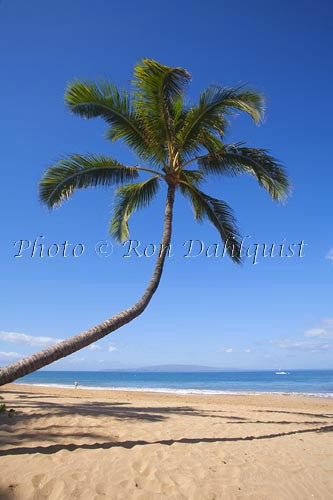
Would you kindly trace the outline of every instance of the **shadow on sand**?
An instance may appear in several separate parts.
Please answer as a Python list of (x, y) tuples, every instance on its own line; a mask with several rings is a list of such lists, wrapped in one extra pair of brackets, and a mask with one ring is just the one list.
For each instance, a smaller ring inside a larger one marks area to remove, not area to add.
[(178, 443), (183, 444), (215, 443), (224, 442), (247, 441), (270, 439), (299, 434), (314, 432), (320, 433), (325, 432), (333, 432), (333, 425), (329, 425), (318, 428), (314, 428), (278, 433), (266, 434), (257, 436), (208, 438), (186, 438), (151, 441), (139, 440), (116, 442), (105, 442), (89, 444), (62, 444), (46, 446), (24, 447), (19, 447), (6, 450), (0, 450), (0, 456), (28, 454), (40, 453), (45, 454), (52, 454), (62, 450), (73, 451), (80, 449), (94, 450), (101, 449), (108, 449), (120, 447), (123, 448), (130, 449), (136, 446), (154, 445), (158, 444), (168, 446)]
[(15, 496), (14, 485), (10, 485), (9, 487), (5, 489), (2, 487), (0, 487), (0, 499), (3, 500), (15, 500)]
[[(76, 396), (72, 396), (73, 403), (64, 404), (54, 401), (40, 401), (44, 397), (48, 399), (54, 399), (58, 397), (39, 394), (31, 392), (18, 393), (14, 391), (7, 391), (2, 394), (15, 394), (16, 398), (9, 400), (10, 407), (15, 409), (16, 413), (15, 417), (10, 419), (4, 415), (0, 417), (0, 427), (5, 445), (12, 445), (10, 449), (0, 449), (0, 456), (31, 454), (37, 453), (52, 454), (62, 450), (73, 451), (80, 449), (92, 450), (97, 449), (109, 449), (119, 447), (129, 449), (138, 446), (157, 444), (168, 446), (178, 443), (185, 444), (213, 443), (239, 441), (246, 441), (281, 438), (285, 436), (318, 432), (333, 432), (333, 427), (331, 423), (332, 415), (268, 409), (264, 410), (252, 409), (256, 413), (267, 413), (275, 413), (308, 418), (301, 420), (259, 420), (231, 415), (223, 410), (202, 410), (188, 406), (156, 406), (146, 407), (134, 406), (128, 402), (92, 402)], [(102, 427), (105, 431), (105, 426), (98, 425), (98, 419), (91, 420), (81, 427), (56, 424), (43, 427), (43, 421), (47, 416), (58, 417), (67, 416), (108, 417), (112, 419), (128, 421), (142, 420), (146, 422), (162, 422), (171, 417), (176, 415), (207, 418), (220, 418), (222, 423), (231, 424), (309, 425), (309, 428), (286, 431), (266, 434), (235, 437), (216, 437), (165, 439), (153, 441), (137, 440), (118, 441), (117, 436), (113, 436), (113, 440), (105, 441), (105, 435), (98, 432)], [(70, 444), (54, 444), (39, 446), (22, 446), (23, 441), (57, 441), (58, 437), (65, 438)], [(27, 432), (24, 427), (29, 420), (34, 420), (34, 428)], [(100, 441), (91, 443), (71, 442), (74, 437), (74, 441), (84, 439)], [(11, 431), (17, 425), (21, 426), (16, 434)], [(5, 497), (0, 493), (0, 499)], [(40, 418), (41, 425), (37, 426)], [(77, 397), (81, 402), (76, 402)], [(24, 410), (30, 409), (28, 413)]]

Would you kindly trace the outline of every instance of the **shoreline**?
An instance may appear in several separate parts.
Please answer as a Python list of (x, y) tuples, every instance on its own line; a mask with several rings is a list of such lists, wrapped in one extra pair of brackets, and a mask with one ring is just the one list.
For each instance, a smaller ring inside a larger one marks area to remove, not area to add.
[(118, 389), (87, 387), (78, 386), (75, 390), (74, 386), (62, 387), (46, 385), (38, 385), (18, 383), (11, 383), (0, 387), (0, 403), (7, 395), (19, 395), (19, 399), (26, 395), (35, 395), (36, 399), (42, 398), (60, 400), (66, 397), (69, 401), (76, 399), (89, 402), (96, 401), (107, 404), (113, 401), (120, 402), (124, 400), (126, 405), (136, 401), (146, 405), (162, 403), (176, 405), (180, 402), (195, 406), (202, 404), (208, 407), (231, 405), (239, 408), (247, 405), (251, 407), (268, 409), (285, 408), (308, 407), (320, 408), (322, 413), (325, 408), (330, 408), (330, 414), (333, 419), (333, 398), (325, 398), (313, 396), (305, 393), (283, 393), (265, 392), (249, 393), (249, 392), (214, 394), (166, 392), (160, 392), (144, 390)]
[[(333, 399), (333, 393), (317, 392), (279, 391), (233, 391), (221, 390), (199, 389), (191, 388), (187, 389), (160, 387), (150, 387), (106, 386), (89, 386), (79, 384), (77, 389), (88, 390), (124, 392), (143, 393), (149, 393), (178, 395), (221, 396), (258, 396), (262, 395), (295, 396), (325, 399)], [(61, 389), (77, 390), (71, 385), (63, 384), (29, 383), (17, 382), (9, 385), (22, 386), (58, 388)]]

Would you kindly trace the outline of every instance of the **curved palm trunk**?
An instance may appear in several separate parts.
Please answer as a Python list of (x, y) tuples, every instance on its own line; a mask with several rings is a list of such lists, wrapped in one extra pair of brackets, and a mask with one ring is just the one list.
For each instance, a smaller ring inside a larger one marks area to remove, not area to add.
[(163, 234), (161, 244), (161, 249), (157, 259), (152, 277), (143, 295), (135, 304), (96, 326), (75, 336), (12, 364), (0, 369), (0, 385), (12, 382), (16, 379), (35, 371), (59, 359), (67, 356), (95, 342), (133, 320), (143, 312), (148, 305), (160, 282), (166, 255), (171, 238), (172, 228), (172, 220), (175, 191), (175, 185), (169, 185), (165, 209)]

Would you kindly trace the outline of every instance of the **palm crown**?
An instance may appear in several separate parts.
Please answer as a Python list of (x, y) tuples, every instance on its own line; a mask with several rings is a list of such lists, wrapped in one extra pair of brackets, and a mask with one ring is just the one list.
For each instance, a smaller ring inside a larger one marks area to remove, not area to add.
[[(243, 87), (227, 88), (214, 85), (202, 92), (197, 105), (187, 106), (184, 101), (184, 91), (191, 78), (185, 69), (165, 66), (153, 60), (144, 59), (134, 69), (133, 89), (130, 93), (107, 82), (99, 84), (83, 81), (75, 81), (69, 84), (65, 96), (66, 103), (72, 112), (86, 118), (102, 117), (109, 126), (106, 137), (113, 142), (121, 140), (133, 150), (143, 166), (126, 166), (109, 156), (89, 154), (85, 155), (76, 154), (68, 156), (49, 168), (45, 173), (40, 183), (40, 199), (50, 207), (58, 206), (77, 189), (100, 185), (122, 185), (116, 189), (116, 201), (110, 227), (111, 234), (121, 242), (129, 237), (128, 222), (132, 212), (148, 205), (156, 194), (163, 181), (177, 189), (191, 201), (196, 219), (200, 221), (206, 218), (216, 227), (230, 255), (235, 262), (240, 262), (239, 237), (235, 220), (231, 209), (226, 202), (212, 197), (201, 190), (201, 185), (208, 175), (236, 175), (247, 173), (255, 177), (260, 185), (265, 188), (274, 200), (282, 200), (288, 193), (288, 180), (283, 168), (266, 150), (246, 147), (241, 143), (231, 144), (224, 143), (225, 134), (229, 124), (228, 117), (236, 109), (249, 114), (255, 123), (259, 123), (264, 113), (264, 100), (261, 94)], [(141, 172), (149, 173), (151, 177), (141, 182), (134, 182)]]

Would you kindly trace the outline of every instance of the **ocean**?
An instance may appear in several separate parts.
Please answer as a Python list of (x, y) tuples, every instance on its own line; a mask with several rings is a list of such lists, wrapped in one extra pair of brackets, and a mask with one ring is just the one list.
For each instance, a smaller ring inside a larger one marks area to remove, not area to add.
[(284, 374), (277, 374), (273, 371), (246, 371), (178, 372), (103, 371), (50, 371), (42, 370), (21, 378), (15, 383), (30, 384), (58, 387), (74, 387), (74, 381), (78, 382), (80, 388), (86, 388), (159, 392), (193, 394), (230, 394), (253, 393), (297, 393), (327, 397), (333, 397), (333, 370), (291, 370)]

